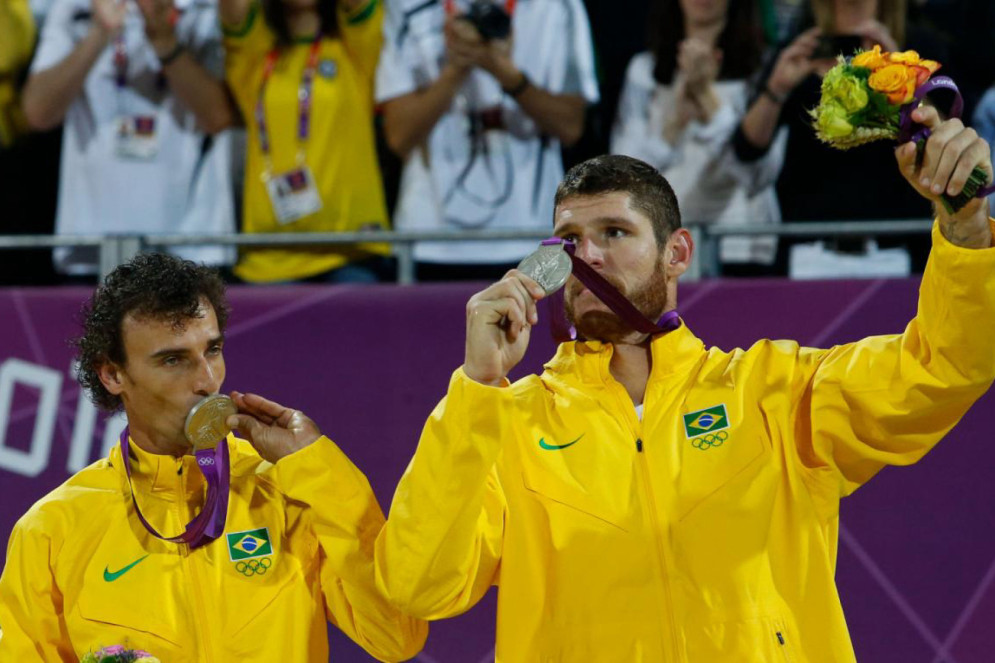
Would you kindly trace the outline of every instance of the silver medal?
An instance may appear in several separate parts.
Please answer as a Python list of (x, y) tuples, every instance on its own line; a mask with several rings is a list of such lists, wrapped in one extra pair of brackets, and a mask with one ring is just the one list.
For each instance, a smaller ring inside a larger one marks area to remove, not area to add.
[(518, 270), (538, 283), (544, 290), (547, 296), (559, 290), (567, 281), (572, 271), (572, 263), (570, 257), (560, 244), (540, 246), (537, 250), (523, 259), (518, 266)]
[(195, 405), (187, 415), (184, 428), (185, 437), (193, 444), (194, 450), (209, 449), (213, 448), (228, 435), (231, 429), (227, 425), (226, 421), (228, 417), (237, 413), (237, 408), (230, 397), (220, 394), (215, 394), (206, 397)]

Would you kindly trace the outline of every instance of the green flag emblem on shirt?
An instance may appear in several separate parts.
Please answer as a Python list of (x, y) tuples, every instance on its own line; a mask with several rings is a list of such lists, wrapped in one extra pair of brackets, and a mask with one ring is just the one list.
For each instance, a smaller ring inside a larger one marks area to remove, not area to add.
[(226, 534), (230, 559), (234, 562), (247, 559), (267, 556), (273, 553), (268, 531), (266, 527), (258, 529)]
[(690, 438), (707, 433), (729, 428), (729, 420), (724, 403), (716, 406), (715, 406), (683, 415), (684, 426), (687, 437)]

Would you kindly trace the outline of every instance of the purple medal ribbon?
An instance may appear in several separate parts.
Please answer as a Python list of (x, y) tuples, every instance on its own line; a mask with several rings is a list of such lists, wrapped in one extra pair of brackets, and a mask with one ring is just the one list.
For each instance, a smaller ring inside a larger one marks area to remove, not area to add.
[[(674, 310), (664, 313), (655, 324), (639, 311), (622, 293), (575, 254), (576, 247), (574, 243), (558, 237), (552, 237), (541, 242), (542, 246), (562, 245), (572, 263), (572, 273), (581, 282), (611, 310), (636, 331), (650, 335), (669, 332), (678, 328), (681, 324), (678, 312)], [(558, 298), (552, 305), (558, 312), (552, 316), (554, 338), (561, 340), (573, 339), (577, 336), (573, 328), (566, 329), (566, 322), (561, 313), (563, 307)], [(556, 293), (562, 299), (562, 290)]]
[(197, 464), (206, 480), (208, 488), (204, 507), (196, 517), (188, 523), (183, 533), (173, 537), (162, 536), (146, 519), (139, 508), (132, 482), (130, 459), (129, 429), (126, 427), (121, 436), (120, 443), (128, 481), (136, 514), (147, 531), (157, 538), (174, 543), (185, 543), (192, 549), (203, 546), (220, 537), (224, 530), (229, 499), (230, 463), (227, 440), (222, 440), (212, 449), (197, 450), (195, 454)]
[[(313, 93), (314, 79), (318, 64), (322, 36), (319, 32), (312, 42), (298, 92), (298, 127), (297, 135), (299, 143), (303, 145), (307, 142), (309, 135), (311, 113), (313, 102)], [(267, 85), (281, 54), (279, 49), (275, 48), (268, 54), (264, 63), (261, 83), (254, 112), (257, 124), (261, 150), (265, 157), (270, 151), (270, 144), (264, 106), (265, 93)]]
[[(912, 100), (901, 108), (898, 141), (901, 145), (910, 141), (916, 142), (928, 139), (931, 134), (930, 128), (922, 127), (914, 129), (914, 123), (911, 117), (912, 113), (927, 94), (938, 89), (944, 89), (951, 90), (955, 96), (949, 114), (950, 118), (960, 118), (963, 111), (963, 99), (955, 82), (949, 76), (938, 76), (930, 79), (916, 89)], [(995, 181), (990, 186), (979, 188), (974, 197), (982, 198), (995, 192)]]

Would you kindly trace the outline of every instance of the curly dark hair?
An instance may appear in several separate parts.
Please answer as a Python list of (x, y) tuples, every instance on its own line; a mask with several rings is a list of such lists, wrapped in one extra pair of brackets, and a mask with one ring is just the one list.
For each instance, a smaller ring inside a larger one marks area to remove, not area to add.
[(115, 269), (95, 291), (89, 303), (81, 311), (83, 334), (72, 342), (77, 351), (76, 378), (96, 405), (106, 411), (117, 411), (122, 405), (120, 397), (110, 393), (100, 381), (99, 368), (109, 361), (121, 366), (126, 364), (121, 323), (128, 314), (147, 319), (171, 322), (176, 328), (182, 328), (186, 321), (200, 316), (199, 308), (202, 299), (207, 299), (215, 311), (220, 331), (224, 331), (230, 310), (226, 300), (224, 283), (214, 269), (164, 254), (149, 253), (139, 255)]

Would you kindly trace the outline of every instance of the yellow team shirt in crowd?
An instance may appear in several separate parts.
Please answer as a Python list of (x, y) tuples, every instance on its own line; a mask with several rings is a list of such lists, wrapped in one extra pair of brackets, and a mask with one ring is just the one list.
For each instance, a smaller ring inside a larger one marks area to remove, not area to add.
[[(312, 94), (310, 134), (303, 145), (298, 139), (299, 91), (314, 40), (305, 38), (283, 48), (267, 83), (264, 96), (265, 122), (269, 137), (272, 174), (276, 175), (297, 169), (301, 149), (312, 172), (323, 205), (320, 210), (289, 223), (279, 223), (263, 180), (266, 166), (260, 142), (256, 110), (266, 60), (277, 39), (265, 21), (259, 3), (254, 3), (244, 25), (225, 28), (227, 79), (247, 127), (248, 139), (244, 186), (243, 230), (248, 233), (353, 231), (387, 229), (389, 222), (376, 152), (374, 129), (373, 83), (382, 39), (383, 10), (379, 0), (370, 0), (352, 12), (338, 11), (339, 35), (322, 37)], [(367, 244), (349, 247), (262, 249), (246, 250), (235, 270), (239, 277), (254, 283), (302, 279), (335, 269), (351, 261), (390, 253), (386, 244)]]
[(542, 372), (501, 388), (480, 385), (457, 369), (446, 396), (427, 422), (414, 458), (400, 482), (376, 551), (377, 581), (402, 610), (431, 620), (467, 611), (493, 585), (498, 585), (496, 660), (506, 663), (581, 661), (640, 663), (853, 663), (855, 659), (835, 582), (841, 500), (886, 466), (912, 464), (933, 447), (989, 387), (995, 375), (995, 345), (990, 334), (995, 318), (995, 249), (971, 250), (949, 244), (934, 226), (932, 255), (922, 282), (918, 313), (902, 334), (871, 337), (825, 350), (800, 347), (796, 342), (763, 340), (746, 350), (709, 349), (685, 327), (655, 337), (642, 417), (610, 370), (612, 345), (594, 341), (564, 343)]
[(0, 147), (10, 146), (16, 137), (27, 130), (27, 125), (21, 110), (18, 83), (21, 72), (28, 64), (35, 39), (35, 27), (28, 0), (4, 0), (0, 5), (0, 86)]
[(328, 663), (328, 620), (380, 661), (405, 661), (419, 652), (427, 636), (427, 624), (399, 614), (374, 587), (372, 546), (385, 519), (366, 478), (331, 440), (325, 437), (273, 464), (262, 460), (248, 442), (228, 436), (232, 475), (225, 530), (221, 537), (196, 549), (154, 538), (140, 523), (131, 500), (133, 491), (144, 515), (160, 532), (180, 533), (202, 505), (205, 483), (193, 456), (174, 457), (150, 454), (131, 443), (132, 486), (128, 484), (120, 444), (108, 456), (80, 472), (38, 502), (18, 521), (11, 535), (0, 585), (0, 662), (76, 661), (87, 653), (115, 644), (147, 651), (164, 663), (257, 662)]

